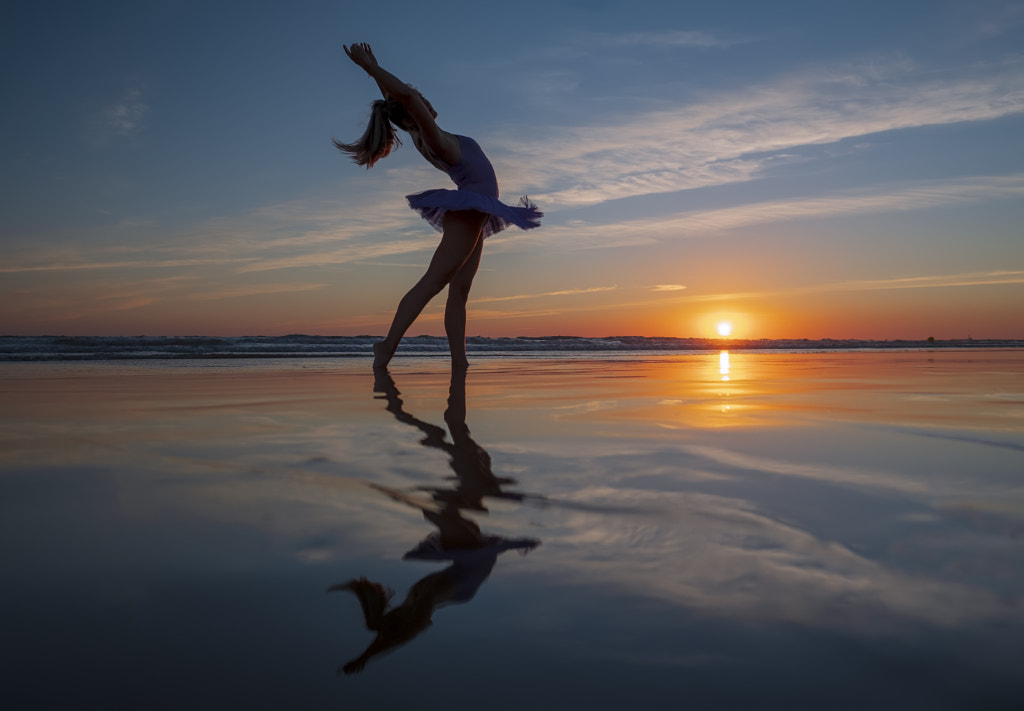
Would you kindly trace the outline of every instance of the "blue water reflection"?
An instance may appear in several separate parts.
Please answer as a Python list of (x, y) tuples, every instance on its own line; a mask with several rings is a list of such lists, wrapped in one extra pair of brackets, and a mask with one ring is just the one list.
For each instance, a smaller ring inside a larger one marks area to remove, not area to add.
[(999, 709), (1024, 708), (1024, 359), (1020, 351), (967, 353), (730, 353), (728, 375), (720, 353), (610, 360), (483, 360), (462, 380), (438, 360), (408, 359), (382, 380), (360, 362), (18, 366), (0, 370), (0, 661), (8, 675), (5, 699), (12, 708), (278, 708), (617, 709), (643, 704), (657, 708)]

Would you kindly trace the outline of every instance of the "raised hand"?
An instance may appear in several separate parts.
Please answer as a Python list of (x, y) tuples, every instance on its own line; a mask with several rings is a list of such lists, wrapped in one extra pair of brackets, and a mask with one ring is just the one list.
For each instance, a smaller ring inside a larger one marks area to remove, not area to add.
[(343, 46), (345, 53), (352, 61), (365, 70), (368, 70), (378, 64), (370, 46), (366, 43), (355, 43), (350, 46)]

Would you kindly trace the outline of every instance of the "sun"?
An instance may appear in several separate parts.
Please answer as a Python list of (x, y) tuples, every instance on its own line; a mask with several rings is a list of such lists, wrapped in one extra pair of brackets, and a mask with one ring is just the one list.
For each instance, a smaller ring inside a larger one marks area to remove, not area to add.
[(726, 340), (727, 339), (745, 339), (750, 338), (752, 317), (743, 311), (727, 308), (703, 313), (693, 321), (691, 326), (692, 332), (701, 333), (702, 337)]

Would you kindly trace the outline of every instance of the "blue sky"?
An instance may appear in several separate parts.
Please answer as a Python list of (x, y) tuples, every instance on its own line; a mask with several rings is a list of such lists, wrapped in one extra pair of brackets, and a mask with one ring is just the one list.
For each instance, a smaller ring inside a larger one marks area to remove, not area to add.
[[(489, 239), (471, 303), (470, 335), (703, 335), (724, 317), (745, 337), (1024, 337), (1024, 2), (538, 2), (498, 3), (204, 2), (6, 2), (0, 18), (3, 96), (0, 201), (0, 332), (127, 334), (383, 333), (399, 297), (425, 266), (438, 235), (405, 206), (403, 195), (448, 183), (408, 146), (366, 172), (333, 149), (329, 139), (353, 140), (362, 130), (375, 86), (340, 50), (343, 43), (369, 41), (383, 66), (421, 89), (438, 109), (442, 128), (476, 137), (493, 160), (507, 201), (528, 193), (547, 213), (543, 228), (527, 233), (512, 230)], [(413, 332), (441, 333), (438, 309), (431, 305)]]

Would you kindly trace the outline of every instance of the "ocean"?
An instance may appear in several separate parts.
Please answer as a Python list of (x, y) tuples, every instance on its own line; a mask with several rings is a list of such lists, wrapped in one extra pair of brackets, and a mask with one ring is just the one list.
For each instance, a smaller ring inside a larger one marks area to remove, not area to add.
[[(168, 360), (173, 359), (308, 358), (351, 358), (372, 357), (372, 345), (381, 336), (324, 336), (295, 334), (283, 336), (214, 337), (210, 336), (68, 336), (0, 337), (0, 361)], [(930, 342), (925, 340), (790, 339), (721, 339), (654, 337), (585, 337), (551, 336), (543, 337), (467, 338), (467, 352), (472, 355), (486, 357), (596, 357), (627, 353), (678, 354), (725, 350), (736, 351), (763, 350), (790, 351), (1024, 348), (1024, 340), (955, 339)], [(398, 355), (418, 357), (448, 354), (448, 344), (444, 337), (418, 336), (404, 338)]]
[(8, 707), (19, 709), (460, 709), (620, 711), (625, 708), (923, 710), (1024, 709), (1024, 352), (1021, 348), (812, 342), (743, 349), (683, 339), (474, 339), (471, 369), (451, 371), (444, 338), (412, 339), (384, 374), (369, 367), (372, 338), (6, 338), (0, 372), (0, 655)]

